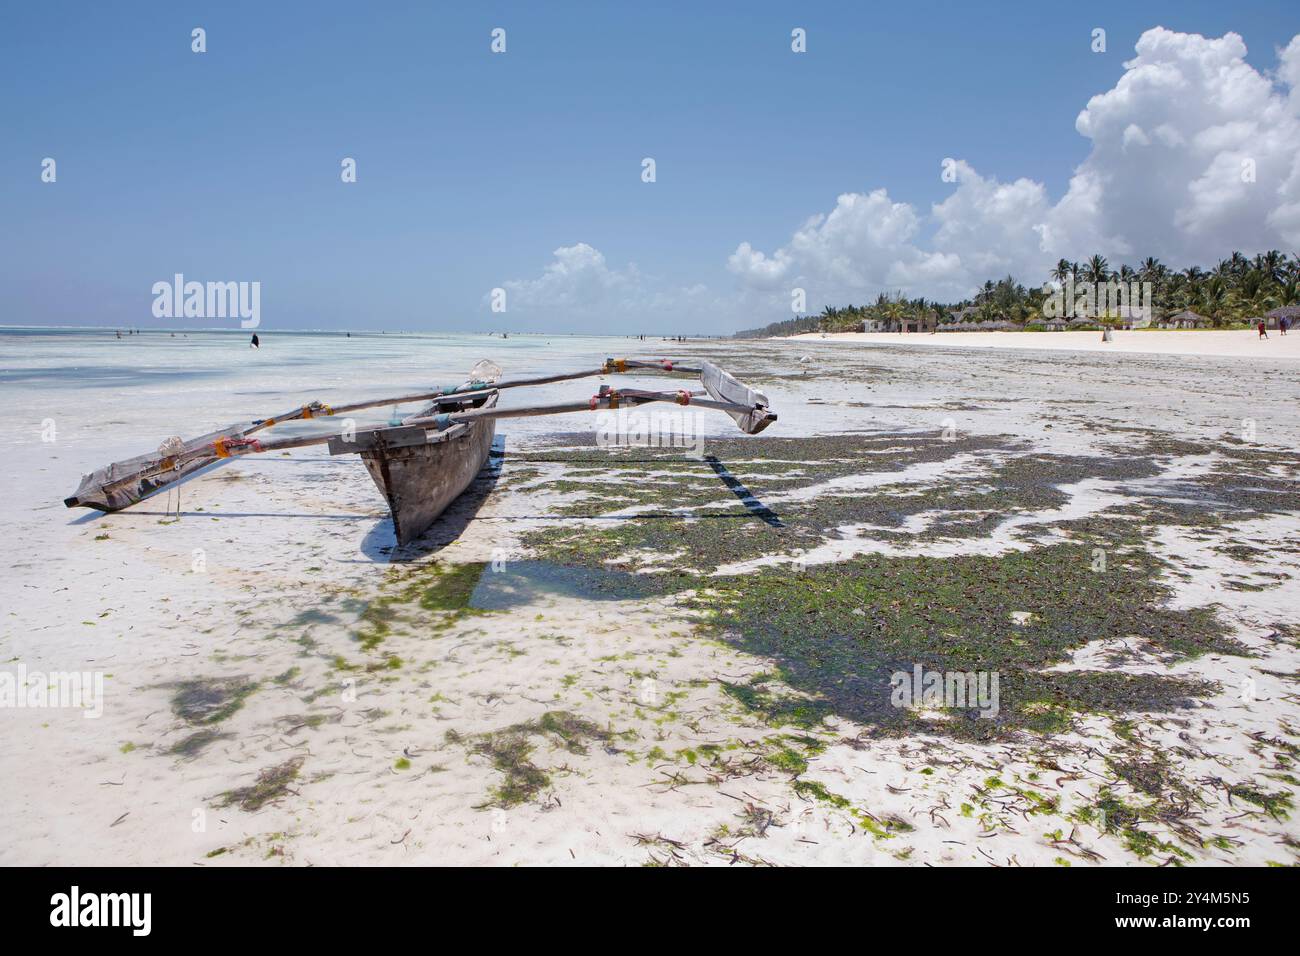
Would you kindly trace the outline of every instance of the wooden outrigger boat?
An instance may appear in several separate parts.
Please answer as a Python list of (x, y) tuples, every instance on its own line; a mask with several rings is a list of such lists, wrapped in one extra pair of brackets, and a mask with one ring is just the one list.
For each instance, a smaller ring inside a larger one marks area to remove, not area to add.
[[(390, 508), (399, 545), (417, 539), (470, 484), (486, 462), (493, 442), (496, 419), (611, 409), (661, 402), (710, 408), (728, 413), (744, 432), (755, 435), (777, 419), (763, 393), (750, 388), (710, 362), (685, 367), (666, 360), (651, 361), (610, 358), (600, 368), (527, 379), (500, 381), (501, 370), (489, 362), (478, 362), (466, 383), (452, 388), (338, 406), (314, 402), (278, 416), (235, 425), (188, 441), (169, 437), (156, 452), (116, 462), (84, 476), (76, 492), (64, 500), (66, 507), (86, 507), (105, 512), (119, 511), (227, 458), (325, 444), (332, 455), (359, 454)], [(703, 391), (614, 389), (603, 385), (597, 394), (583, 401), (526, 407), (502, 408), (497, 403), (502, 390), (601, 375), (648, 372), (698, 373)], [(256, 433), (283, 422), (343, 415), (364, 409), (414, 402), (428, 403), (396, 424), (350, 427), (339, 433), (263, 441)]]

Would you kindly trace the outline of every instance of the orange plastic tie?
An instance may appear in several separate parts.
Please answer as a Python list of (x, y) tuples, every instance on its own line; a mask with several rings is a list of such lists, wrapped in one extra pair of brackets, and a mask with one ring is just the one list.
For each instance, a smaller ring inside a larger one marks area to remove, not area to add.
[(258, 439), (248, 438), (227, 438), (217, 439), (214, 443), (214, 448), (218, 458), (228, 458), (244, 449), (260, 452), (264, 449)]

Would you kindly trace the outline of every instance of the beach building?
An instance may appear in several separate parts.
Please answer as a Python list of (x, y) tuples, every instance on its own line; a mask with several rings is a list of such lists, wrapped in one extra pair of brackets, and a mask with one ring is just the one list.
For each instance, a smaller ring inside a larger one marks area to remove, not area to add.
[[(1294, 328), (1300, 323), (1300, 305), (1288, 305), (1269, 311), (1262, 320), (1266, 321), (1266, 328), (1275, 329), (1280, 327), (1279, 323), (1282, 318), (1286, 318), (1289, 323), (1289, 327)], [(1262, 318), (1253, 318), (1248, 321), (1252, 324), (1257, 324)]]

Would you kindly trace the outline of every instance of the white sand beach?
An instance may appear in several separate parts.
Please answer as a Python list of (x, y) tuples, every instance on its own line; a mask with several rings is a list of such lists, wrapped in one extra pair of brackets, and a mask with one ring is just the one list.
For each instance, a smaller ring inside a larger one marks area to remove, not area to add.
[(1034, 332), (841, 333), (806, 333), (789, 337), (793, 341), (799, 342), (812, 340), (869, 344), (896, 344), (967, 348), (1090, 351), (1127, 354), (1157, 354), (1292, 359), (1300, 358), (1300, 334), (1281, 335), (1277, 329), (1269, 330), (1269, 339), (1260, 339), (1256, 330), (1141, 330), (1115, 331), (1111, 342), (1103, 342), (1101, 332), (1084, 331)]
[[(760, 437), (740, 438), (722, 415), (699, 418), (707, 461), (594, 448), (589, 416), (504, 423), (500, 459), (418, 549), (397, 554), (383, 503), (359, 462), (317, 450), (233, 461), (165, 494), (115, 515), (67, 511), (61, 503), (86, 469), (294, 400), (403, 390), (490, 356), (513, 373), (584, 366), (630, 344), (617, 340), (300, 339), (268, 337), (254, 358), (205, 340), (196, 354), (169, 340), (25, 347), (39, 389), (9, 387), (20, 425), (5, 434), (0, 670), (99, 672), (105, 681), (102, 717), (60, 707), (0, 709), (6, 864), (323, 865), (337, 864), (886, 865), (1255, 865), (1300, 862), (1294, 762), (1300, 717), (1300, 605), (1296, 603), (1298, 386), (1286, 356), (1044, 354), (994, 349), (981, 356), (914, 349), (846, 349), (855, 340), (662, 344), (655, 353), (714, 358), (768, 392), (781, 419)], [(871, 668), (911, 668), (907, 654), (929, 666), (1001, 669), (1001, 715), (991, 722), (947, 708), (893, 709)], [(1230, 342), (1216, 333), (1139, 333), (1134, 341)], [(930, 336), (931, 341), (1019, 341), (1030, 335)], [(595, 382), (548, 387), (545, 398), (590, 393)], [(170, 382), (161, 371), (185, 363), (203, 373)]]

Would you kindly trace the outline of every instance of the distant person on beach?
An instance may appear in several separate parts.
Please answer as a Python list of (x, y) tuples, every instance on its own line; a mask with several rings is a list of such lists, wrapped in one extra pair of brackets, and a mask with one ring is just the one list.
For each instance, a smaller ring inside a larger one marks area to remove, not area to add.
[(1284, 316), (1279, 319), (1279, 327), (1280, 333), (1282, 336), (1286, 336), (1289, 328), (1290, 320)]
[(1266, 324), (1263, 320), (1258, 323), (1258, 337), (1264, 339), (1269, 338), (1266, 328)]
[(250, 348), (260, 348), (260, 341), (258, 335), (253, 332), (250, 344)]

